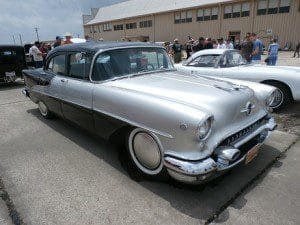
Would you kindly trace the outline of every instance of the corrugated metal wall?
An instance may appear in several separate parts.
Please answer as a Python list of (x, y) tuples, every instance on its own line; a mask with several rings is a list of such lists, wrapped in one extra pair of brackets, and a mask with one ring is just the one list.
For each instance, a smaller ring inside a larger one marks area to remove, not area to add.
[[(94, 33), (91, 35), (89, 27), (84, 27), (84, 32), (97, 39), (102, 38), (106, 40), (121, 40), (125, 37), (144, 36), (148, 36), (150, 41), (173, 41), (176, 37), (182, 42), (184, 42), (189, 34), (196, 39), (201, 36), (215, 38), (221, 36), (226, 37), (230, 31), (241, 31), (241, 38), (244, 37), (247, 32), (254, 32), (263, 38), (264, 43), (269, 45), (270, 36), (267, 35), (266, 30), (268, 29), (272, 29), (273, 35), (277, 36), (282, 47), (287, 42), (292, 42), (293, 45), (300, 40), (300, 23), (299, 0), (291, 0), (290, 11), (289, 13), (276, 14), (272, 15), (264, 15), (258, 16), (257, 13), (258, 0), (250, 0), (251, 4), (249, 17), (245, 17), (225, 19), (223, 17), (224, 5), (218, 4), (219, 10), (218, 20), (196, 22), (198, 8), (189, 9), (193, 12), (193, 22), (189, 23), (174, 24), (174, 12), (171, 12), (142, 17), (112, 22), (112, 25), (119, 24), (124, 24), (124, 31), (115, 31), (113, 30), (108, 32)], [(139, 28), (139, 21), (152, 20), (152, 28)], [(133, 22), (137, 22), (137, 29), (127, 30), (125, 29), (126, 23), (130, 23)], [(233, 3), (238, 2), (246, 2), (244, 1), (233, 1)]]

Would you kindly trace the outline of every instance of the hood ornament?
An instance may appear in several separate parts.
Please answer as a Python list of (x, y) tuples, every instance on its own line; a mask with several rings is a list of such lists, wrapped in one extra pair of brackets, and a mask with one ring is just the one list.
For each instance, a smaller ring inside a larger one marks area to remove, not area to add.
[(256, 108), (255, 107), (254, 103), (253, 105), (250, 101), (248, 103), (247, 101), (245, 108), (244, 108), (239, 112), (244, 113), (246, 113), (246, 115), (250, 115), (252, 111), (252, 109)]

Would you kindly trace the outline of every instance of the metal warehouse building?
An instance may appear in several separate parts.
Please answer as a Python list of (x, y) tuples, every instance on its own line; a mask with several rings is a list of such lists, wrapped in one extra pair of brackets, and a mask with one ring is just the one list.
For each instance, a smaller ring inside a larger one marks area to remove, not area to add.
[(84, 33), (96, 39), (113, 40), (144, 41), (158, 42), (161, 41), (171, 41), (177, 38), (182, 42), (186, 41), (188, 34), (197, 39), (199, 36), (216, 38), (219, 37), (229, 37), (238, 42), (244, 37), (247, 32), (255, 32), (267, 44), (271, 37), (277, 37), (282, 48), (287, 43), (291, 43), (294, 47), (296, 42), (300, 41), (300, 0), (253, 0), (243, 1), (221, 0), (131, 0), (96, 10), (92, 8), (92, 15), (84, 15), (83, 19)]

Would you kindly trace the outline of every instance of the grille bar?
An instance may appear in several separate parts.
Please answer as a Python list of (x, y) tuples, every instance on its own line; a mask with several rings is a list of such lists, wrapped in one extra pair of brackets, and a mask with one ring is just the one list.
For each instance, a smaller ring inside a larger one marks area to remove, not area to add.
[(265, 124), (267, 120), (263, 117), (254, 123), (243, 129), (230, 136), (223, 140), (219, 146), (227, 146), (232, 144), (236, 142), (254, 131), (261, 126)]

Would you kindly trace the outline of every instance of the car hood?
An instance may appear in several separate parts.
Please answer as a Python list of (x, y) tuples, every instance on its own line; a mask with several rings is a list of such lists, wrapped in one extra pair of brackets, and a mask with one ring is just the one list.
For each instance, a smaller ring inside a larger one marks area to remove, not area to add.
[(232, 83), (211, 78), (199, 77), (188, 75), (175, 71), (177, 72), (166, 72), (151, 74), (146, 74), (130, 78), (112, 81), (108, 82), (106, 85), (120, 89), (135, 92), (138, 94), (142, 94), (151, 95), (158, 98), (182, 104), (184, 106), (192, 107), (213, 115), (217, 119), (224, 120), (227, 122), (237, 122), (242, 120), (246, 115), (241, 113), (241, 112), (249, 101), (257, 106), (252, 113), (254, 114), (261, 110), (258, 100), (255, 98), (253, 90), (244, 86), (238, 86)]

